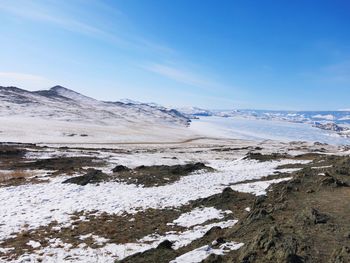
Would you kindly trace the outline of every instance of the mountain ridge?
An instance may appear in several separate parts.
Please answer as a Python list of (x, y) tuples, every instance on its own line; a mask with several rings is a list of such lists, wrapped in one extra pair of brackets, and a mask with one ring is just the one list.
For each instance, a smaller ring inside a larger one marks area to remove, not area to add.
[[(149, 118), (158, 119), (162, 121), (184, 125), (188, 125), (189, 119), (184, 115), (174, 109), (169, 109), (161, 106), (149, 105), (145, 103), (135, 104), (129, 103), (125, 103), (118, 101), (100, 101), (59, 85), (57, 85), (47, 90), (31, 91), (12, 86), (8, 87), (0, 86), (0, 101), (4, 104), (0, 108), (8, 113), (11, 115), (17, 115), (28, 114), (29, 111), (36, 112), (32, 116), (39, 114), (42, 118), (45, 115), (30, 107), (34, 104), (59, 109), (63, 116), (65, 105), (67, 111), (72, 106), (85, 109), (91, 107), (91, 110), (98, 110), (104, 113), (109, 112), (110, 115), (118, 116), (118, 118), (127, 118), (128, 112), (134, 117), (139, 113), (145, 115)], [(18, 105), (27, 105), (26, 110), (20, 110)], [(53, 113), (48, 113), (51, 117)], [(53, 114), (55, 116), (58, 114)]]
[(0, 87), (0, 141), (7, 142), (14, 142), (41, 143), (111, 143), (180, 141), (190, 139), (195, 136), (188, 128), (190, 122), (189, 118), (176, 110), (154, 105), (125, 103), (116, 101), (100, 101), (58, 85), (46, 90), (30, 91), (14, 87)]

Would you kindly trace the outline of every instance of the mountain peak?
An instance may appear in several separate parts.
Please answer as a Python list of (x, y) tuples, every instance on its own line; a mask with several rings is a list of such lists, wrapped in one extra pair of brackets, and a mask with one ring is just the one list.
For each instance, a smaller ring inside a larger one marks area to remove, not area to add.
[(56, 96), (64, 97), (72, 100), (79, 101), (83, 101), (93, 103), (91, 102), (95, 103), (98, 101), (94, 99), (81, 94), (81, 93), (75, 91), (64, 87), (59, 85), (56, 85), (48, 90), (48, 93), (53, 94)]
[(60, 85), (56, 85), (49, 89), (50, 92), (53, 92), (59, 95), (64, 96), (71, 95), (67, 97), (73, 96), (86, 97), (88, 96), (82, 95), (82, 94), (71, 89), (69, 89)]
[(63, 91), (67, 92), (67, 91), (76, 93), (78, 92), (75, 92), (75, 91), (64, 87), (60, 85), (57, 85), (52, 87), (51, 86), (50, 91), (60, 92), (58, 91)]

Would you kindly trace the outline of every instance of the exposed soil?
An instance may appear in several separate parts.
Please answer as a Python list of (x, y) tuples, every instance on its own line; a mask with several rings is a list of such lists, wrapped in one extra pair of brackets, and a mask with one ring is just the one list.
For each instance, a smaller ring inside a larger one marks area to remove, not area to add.
[(0, 156), (2, 159), (5, 158), (13, 158), (15, 157), (19, 158), (24, 156), (27, 150), (19, 145), (3, 144), (4, 145), (0, 145)]
[(84, 167), (92, 167), (90, 166), (96, 167), (101, 166), (104, 162), (93, 157), (84, 157), (86, 156), (81, 157), (62, 157), (42, 159), (32, 161), (20, 162), (13, 166), (12, 165), (13, 169), (21, 169), (44, 170), (51, 170), (56, 172), (52, 175), (58, 174), (57, 175), (64, 173), (65, 174), (72, 174), (84, 170)]
[(194, 172), (199, 171), (214, 171), (214, 168), (209, 167), (202, 163), (191, 163), (183, 165), (174, 165), (170, 166), (166, 165), (142, 166), (137, 167), (134, 169), (125, 169), (117, 172), (117, 175), (120, 180), (132, 184), (143, 185), (146, 187), (165, 185), (179, 180), (182, 176), (186, 176)]
[(127, 167), (119, 165), (112, 169), (113, 174), (108, 175), (104, 173), (100, 170), (92, 169), (88, 169), (86, 174), (79, 176), (67, 179), (62, 183), (72, 183), (80, 185), (95, 184), (103, 182), (120, 181), (125, 182), (131, 184), (142, 185), (146, 187), (158, 186), (168, 184), (174, 182), (178, 180), (183, 176), (187, 176), (191, 173), (198, 171), (215, 171), (212, 168), (207, 166), (202, 163), (189, 163), (191, 164), (169, 166), (165, 165), (143, 166), (136, 167), (135, 169), (130, 169)]
[(245, 158), (245, 159), (249, 159), (256, 160), (262, 162), (275, 160), (286, 159), (292, 159), (290, 155), (277, 153), (269, 154), (264, 154), (256, 152), (249, 152)]

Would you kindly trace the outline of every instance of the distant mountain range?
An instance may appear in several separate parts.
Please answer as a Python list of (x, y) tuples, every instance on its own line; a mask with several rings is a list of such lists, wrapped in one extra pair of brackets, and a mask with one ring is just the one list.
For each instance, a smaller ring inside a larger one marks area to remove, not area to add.
[(144, 103), (126, 99), (119, 101), (102, 101), (91, 98), (61, 86), (56, 86), (47, 90), (29, 91), (15, 87), (0, 87), (0, 141), (25, 141), (29, 142), (54, 141), (88, 141), (92, 142), (99, 141), (115, 142), (126, 141), (133, 141), (137, 138), (143, 141), (161, 141), (184, 140), (202, 135), (193, 133), (188, 127), (192, 119), (210, 116), (229, 118), (228, 117), (236, 118), (292, 122), (297, 123), (306, 123), (320, 129), (333, 131), (344, 137), (350, 137), (350, 111), (302, 111), (298, 112), (286, 111), (240, 110), (211, 110), (194, 107), (172, 109), (153, 103)]
[(333, 122), (337, 124), (350, 124), (350, 110), (334, 111), (284, 111), (262, 110), (210, 110), (193, 107), (189, 107), (187, 108), (178, 108), (178, 110), (190, 118), (194, 118), (204, 116), (231, 117), (240, 117), (257, 119), (272, 120), (288, 121), (292, 122), (307, 123), (314, 124), (315, 122), (319, 122), (323, 123), (327, 122)]
[(271, 120), (275, 120), (308, 123), (313, 124), (316, 122), (325, 123), (332, 122), (338, 124), (350, 124), (350, 110), (334, 111), (281, 111), (259, 110), (212, 110), (195, 107), (179, 108), (167, 108), (155, 103), (146, 103), (125, 99), (113, 102), (109, 101), (100, 101), (86, 96), (61, 86), (56, 86), (47, 90), (33, 91), (29, 91), (15, 87), (0, 87), (0, 116), (12, 116), (17, 115), (31, 117), (38, 117), (68, 121), (89, 122), (103, 124), (109, 124), (123, 120), (130, 122), (144, 121), (149, 122), (160, 122), (184, 125), (188, 125), (191, 119), (206, 116), (229, 117), (238, 117)]

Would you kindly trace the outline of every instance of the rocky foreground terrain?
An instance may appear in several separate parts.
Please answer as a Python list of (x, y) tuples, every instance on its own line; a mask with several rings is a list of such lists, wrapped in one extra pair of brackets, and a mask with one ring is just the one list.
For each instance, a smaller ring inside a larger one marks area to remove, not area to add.
[(348, 147), (296, 142), (282, 143), (267, 141), (261, 143), (235, 140), (196, 140), (190, 142), (174, 144), (134, 144), (92, 145), (88, 148), (46, 145), (3, 143), (0, 147), (0, 262), (209, 262), (350, 262), (350, 160)]

